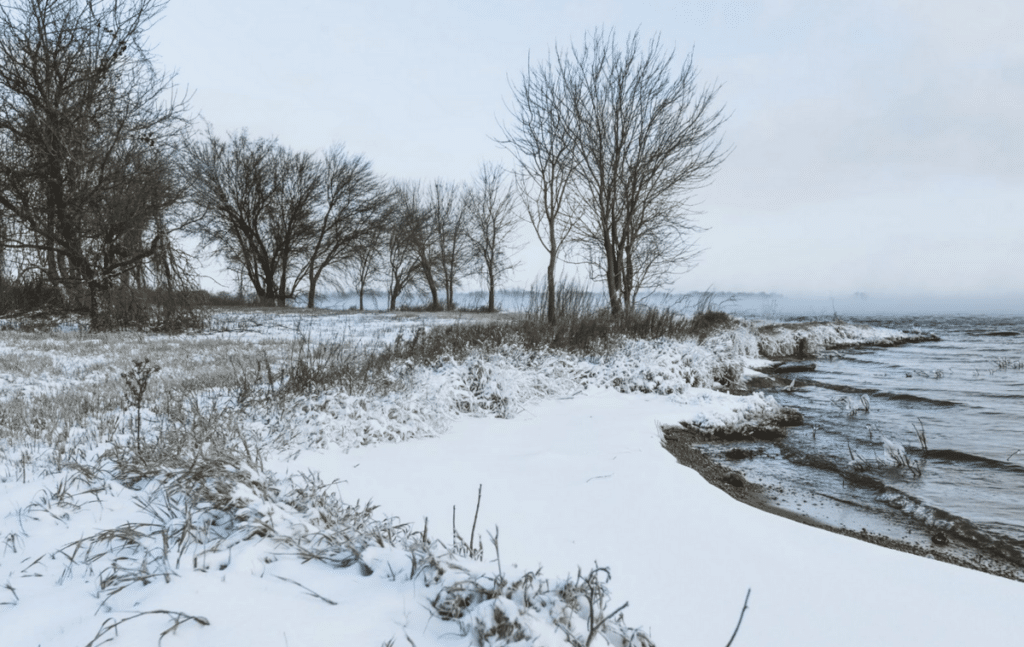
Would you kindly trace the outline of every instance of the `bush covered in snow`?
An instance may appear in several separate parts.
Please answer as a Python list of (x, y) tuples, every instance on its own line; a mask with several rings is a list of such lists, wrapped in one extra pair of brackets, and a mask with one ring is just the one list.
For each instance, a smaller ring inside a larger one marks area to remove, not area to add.
[(710, 393), (700, 397), (708, 399), (708, 406), (702, 408), (698, 414), (685, 422), (684, 426), (697, 431), (706, 436), (729, 439), (754, 436), (769, 438), (781, 435), (784, 427), (801, 423), (802, 417), (798, 412), (780, 406), (772, 396), (765, 396), (761, 392), (745, 396), (731, 396), (727, 403), (712, 402)]
[(759, 327), (756, 332), (759, 352), (766, 357), (813, 357), (827, 350), (869, 345), (878, 346), (885, 346), (917, 341), (936, 340), (933, 335), (917, 331), (904, 332), (883, 328), (842, 323), (817, 323), (777, 324)]

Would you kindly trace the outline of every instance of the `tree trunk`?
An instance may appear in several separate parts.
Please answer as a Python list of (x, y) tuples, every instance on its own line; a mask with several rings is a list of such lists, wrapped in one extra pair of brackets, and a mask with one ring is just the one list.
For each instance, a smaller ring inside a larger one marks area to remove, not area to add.
[(454, 310), (455, 306), (454, 301), (454, 285), (445, 280), (446, 303), (445, 308), (446, 311)]
[(101, 329), (99, 299), (99, 290), (97, 285), (93, 282), (89, 282), (89, 305), (90, 331), (94, 332)]
[(112, 322), (110, 318), (109, 305), (104, 303), (104, 298), (110, 289), (109, 285), (104, 284), (103, 280), (92, 277), (87, 279), (86, 283), (88, 288), (89, 298), (90, 331), (97, 331), (109, 327)]
[(618, 282), (618, 275), (615, 256), (609, 251), (609, 247), (606, 243), (606, 255), (607, 261), (606, 278), (610, 303), (611, 313), (614, 317), (622, 311), (622, 305)]
[(286, 279), (286, 273), (285, 269), (287, 266), (287, 261), (282, 263), (282, 268), (280, 282), (277, 288), (277, 305), (282, 308), (286, 306), (286, 296), (287, 292), (286, 287), (287, 284)]
[(556, 295), (555, 277), (555, 273), (557, 257), (553, 246), (552, 248), (547, 275), (547, 302), (547, 315), (548, 323), (552, 325), (556, 324), (556, 303), (555, 299)]
[(439, 292), (436, 284), (429, 272), (427, 275), (428, 285), (431, 295), (431, 306), (433, 310), (440, 310)]
[(495, 312), (495, 278), (493, 272), (489, 276), (489, 291), (487, 311), (491, 313)]
[(364, 311), (364, 287), (360, 287), (358, 291), (359, 299), (359, 311)]
[(318, 278), (316, 273), (311, 266), (309, 274), (309, 289), (307, 303), (307, 309), (311, 309), (315, 308), (316, 283)]

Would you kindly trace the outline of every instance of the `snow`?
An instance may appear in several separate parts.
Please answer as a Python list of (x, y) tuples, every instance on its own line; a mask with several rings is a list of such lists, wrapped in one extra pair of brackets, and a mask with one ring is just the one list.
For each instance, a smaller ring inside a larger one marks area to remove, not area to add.
[(928, 338), (927, 334), (920, 331), (900, 331), (877, 327), (834, 322), (829, 324), (779, 324), (762, 326), (757, 332), (757, 342), (761, 353), (766, 356), (774, 357), (807, 354), (817, 354), (827, 349), (838, 349), (868, 344), (875, 345), (889, 345), (912, 339)]
[(628, 600), (628, 623), (645, 627), (658, 645), (724, 645), (734, 628), (747, 587), (753, 592), (736, 644), (929, 645), (999, 644), (1024, 633), (1024, 621), (1017, 612), (1024, 602), (1024, 587), (1019, 583), (884, 548), (783, 519), (739, 503), (678, 464), (661, 446), (655, 423), (690, 419), (702, 409), (699, 402), (687, 405), (659, 397), (594, 389), (573, 399), (537, 403), (515, 419), (461, 419), (442, 437), (364, 448), (346, 454), (304, 453), (293, 464), (346, 480), (339, 488), (348, 499), (372, 497), (379, 506), (405, 519), (448, 520), (454, 504), (460, 529), (470, 524), (478, 484), (484, 487), (478, 528), (500, 527), (501, 561), (559, 576), (599, 563), (611, 568), (614, 607)]
[[(1005, 644), (1024, 634), (1024, 586), (1020, 583), (864, 543), (749, 508), (709, 484), (662, 449), (659, 422), (729, 427), (771, 414), (777, 406), (768, 396), (733, 396), (713, 388), (765, 365), (757, 347), (796, 345), (796, 332), (763, 335), (741, 327), (703, 342), (632, 341), (605, 357), (528, 353), (514, 346), (407, 371), (402, 387), (384, 398), (370, 398), (333, 391), (292, 398), (285, 406), (261, 412), (223, 409), (239, 417), (233, 423), (281, 450), (265, 455), (262, 471), (210, 464), (209, 502), (194, 506), (173, 473), (140, 480), (135, 490), (111, 479), (118, 468), (100, 454), (132, 436), (117, 434), (74, 454), (95, 472), (39, 468), (48, 450), (31, 444), (3, 447), (6, 477), (0, 476), (0, 645), (79, 646), (110, 639), (112, 645), (385, 645), (564, 645), (567, 630), (587, 635), (589, 611), (580, 601), (586, 582), (603, 596), (607, 584), (607, 612), (626, 603), (624, 626), (641, 628), (657, 645), (724, 645), (734, 629), (748, 588), (753, 592), (734, 645)], [(376, 342), (437, 320), (353, 315), (261, 322), (236, 320), (214, 336), (256, 344), (304, 335)], [(832, 328), (809, 333), (820, 347), (900, 338), (895, 331)], [(65, 364), (55, 344), (40, 382), (58, 382)], [(601, 647), (619, 640), (607, 632), (592, 643)], [(85, 420), (68, 443), (89, 435)], [(35, 457), (28, 467), (18, 462), (25, 451)], [(199, 458), (212, 451), (208, 443), (194, 450)], [(482, 497), (472, 536), (479, 487)], [(482, 561), (469, 556), (483, 545)]]

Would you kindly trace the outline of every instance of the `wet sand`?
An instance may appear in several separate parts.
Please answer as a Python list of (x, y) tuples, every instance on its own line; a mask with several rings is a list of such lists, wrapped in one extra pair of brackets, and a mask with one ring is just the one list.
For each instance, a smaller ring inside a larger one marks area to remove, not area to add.
[(681, 464), (695, 470), (710, 483), (741, 502), (788, 519), (889, 548), (1024, 582), (1024, 567), (1000, 556), (942, 533), (935, 533), (908, 523), (897, 522), (849, 501), (786, 484), (764, 484), (751, 482), (739, 471), (728, 464), (710, 458), (694, 445), (720, 441), (712, 441), (695, 431), (679, 426), (662, 426), (663, 445)]

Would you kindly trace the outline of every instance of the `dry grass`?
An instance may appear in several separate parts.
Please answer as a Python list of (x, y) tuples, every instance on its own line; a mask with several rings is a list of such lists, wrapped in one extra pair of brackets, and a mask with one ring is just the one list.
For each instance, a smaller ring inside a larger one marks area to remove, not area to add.
[[(422, 315), (397, 318), (392, 327), (380, 326), (378, 336), (357, 338), (314, 324), (287, 312), (278, 325), (259, 312), (234, 315), (209, 334), (185, 335), (0, 331), (0, 436), (1, 478), (27, 480), (42, 472), (63, 474), (63, 480), (23, 513), (61, 514), (102, 495), (111, 480), (138, 491), (138, 507), (149, 517), (84, 536), (58, 551), (70, 570), (82, 568), (98, 573), (99, 598), (106, 600), (138, 584), (171, 581), (180, 568), (207, 568), (225, 548), (256, 537), (273, 539), (286, 553), (340, 567), (368, 568), (362, 556), (369, 547), (397, 547), (409, 555), (410, 569), (401, 576), (442, 585), (432, 607), (439, 616), (456, 620), (480, 641), (531, 639), (527, 615), (555, 625), (573, 645), (590, 645), (601, 635), (623, 646), (651, 646), (648, 636), (623, 624), (621, 607), (610, 604), (607, 568), (552, 583), (535, 571), (513, 579), (502, 572), (496, 528), (492, 541), (499, 568), (495, 576), (466, 571), (460, 563), (484, 559), (484, 544), (476, 534), (475, 515), (466, 540), (453, 528), (451, 545), (396, 520), (379, 516), (372, 505), (344, 503), (313, 473), (279, 479), (262, 469), (267, 453), (295, 450), (294, 439), (279, 435), (285, 402), (335, 389), (372, 398), (395, 390), (406, 371), (466, 356), (471, 351), (517, 344), (529, 349), (554, 348), (579, 354), (600, 352), (624, 337), (684, 337), (694, 334), (693, 321), (669, 313), (650, 310), (615, 318), (579, 307), (558, 326), (549, 326), (535, 317), (469, 316), (460, 325), (428, 328)], [(301, 514), (312, 529), (300, 534), (278, 530), (276, 518)], [(94, 640), (99, 645), (120, 624), (140, 616), (104, 620)], [(174, 627), (191, 620), (203, 624), (201, 616), (162, 610)], [(253, 411), (266, 412), (268, 425), (247, 425)], [(235, 494), (249, 491), (256, 500), (251, 506)], [(20, 534), (3, 540), (18, 550)]]
[(87, 334), (68, 332), (25, 332), (7, 330), (0, 333), (0, 438), (20, 442), (27, 438), (46, 439), (122, 411), (124, 407), (124, 384), (120, 375), (136, 362), (147, 360), (163, 368), (148, 387), (151, 398), (158, 400), (180, 400), (196, 392), (226, 388), (234, 383), (240, 371), (260, 358), (284, 363), (292, 349), (291, 340), (274, 338), (260, 342), (213, 336), (172, 336), (131, 332)]

